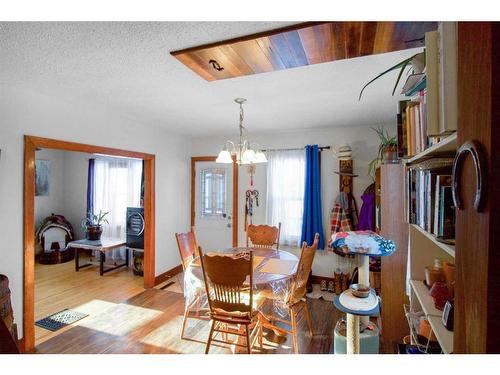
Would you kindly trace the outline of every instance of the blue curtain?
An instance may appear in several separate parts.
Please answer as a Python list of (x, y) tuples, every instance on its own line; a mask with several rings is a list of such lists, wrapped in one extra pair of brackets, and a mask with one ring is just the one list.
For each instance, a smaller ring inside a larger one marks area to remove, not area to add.
[(94, 212), (94, 208), (95, 186), (95, 176), (94, 171), (95, 163), (95, 159), (89, 159), (88, 171), (87, 192), (87, 216), (89, 212), (93, 213)]
[(310, 246), (314, 239), (315, 233), (319, 233), (319, 240), (318, 249), (324, 249), (324, 241), (322, 217), (321, 196), (321, 180), (320, 151), (317, 145), (309, 145), (305, 147), (306, 157), (305, 180), (303, 219), (301, 242), (306, 241)]

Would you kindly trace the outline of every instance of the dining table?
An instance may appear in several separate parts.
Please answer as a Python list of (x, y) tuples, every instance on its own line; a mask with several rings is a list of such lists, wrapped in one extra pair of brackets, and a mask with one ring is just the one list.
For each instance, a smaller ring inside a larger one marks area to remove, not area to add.
[[(288, 312), (285, 304), (292, 286), (293, 278), (296, 272), (299, 261), (297, 256), (289, 252), (272, 248), (246, 247), (233, 247), (215, 251), (209, 251), (204, 254), (214, 254), (237, 255), (251, 252), (253, 255), (253, 284), (254, 296), (264, 290), (268, 293), (272, 293), (273, 309), (278, 315), (285, 316)], [(206, 297), (206, 293), (201, 265), (200, 258), (196, 256), (185, 269), (184, 278), (184, 292), (186, 307), (191, 305), (194, 300), (198, 299), (198, 306), (207, 306), (208, 302)]]
[[(253, 255), (253, 283), (254, 290), (269, 289), (276, 293), (281, 295), (287, 292), (293, 277), (296, 271), (299, 260), (297, 256), (287, 251), (270, 248), (244, 247), (234, 247), (221, 250), (207, 252), (206, 254), (214, 254), (237, 255), (251, 252)], [(203, 274), (199, 257), (195, 257), (190, 263), (185, 270), (184, 279), (184, 291), (187, 305), (198, 295), (205, 292), (203, 278)]]

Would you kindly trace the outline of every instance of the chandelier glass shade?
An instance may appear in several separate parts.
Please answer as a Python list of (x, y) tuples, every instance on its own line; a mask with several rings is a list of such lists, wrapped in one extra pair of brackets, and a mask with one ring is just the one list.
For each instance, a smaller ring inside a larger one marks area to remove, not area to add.
[(242, 98), (236, 98), (235, 101), (240, 107), (239, 138), (238, 143), (235, 143), (229, 140), (225, 142), (223, 149), (220, 152), (216, 160), (217, 163), (223, 163), (228, 164), (233, 163), (233, 155), (237, 164), (242, 165), (261, 163), (266, 163), (267, 159), (265, 155), (262, 151), (259, 145), (255, 143), (251, 143), (245, 138), (244, 133), (249, 131), (243, 126), (244, 113), (243, 110), (243, 103), (247, 100)]

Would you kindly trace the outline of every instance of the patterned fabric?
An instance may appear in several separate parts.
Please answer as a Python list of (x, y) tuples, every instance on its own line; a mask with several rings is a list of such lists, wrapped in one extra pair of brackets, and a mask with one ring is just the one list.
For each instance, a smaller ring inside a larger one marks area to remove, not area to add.
[(386, 256), (391, 255), (396, 249), (395, 243), (391, 240), (386, 239), (371, 231), (365, 230), (367, 231), (350, 231), (342, 233), (336, 233), (332, 235), (332, 244), (333, 248), (338, 249), (346, 253), (366, 254), (367, 255)]
[(349, 217), (346, 213), (344, 209), (339, 205), (341, 204), (336, 203), (333, 208), (331, 212), (330, 224), (331, 234), (339, 232), (351, 231), (353, 229), (352, 226), (351, 221)]

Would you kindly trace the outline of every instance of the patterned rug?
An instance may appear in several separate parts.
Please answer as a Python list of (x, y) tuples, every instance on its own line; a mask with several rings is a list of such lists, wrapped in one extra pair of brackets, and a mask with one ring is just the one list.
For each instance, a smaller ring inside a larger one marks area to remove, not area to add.
[(56, 331), (66, 326), (76, 322), (88, 316), (88, 314), (84, 314), (73, 310), (67, 309), (63, 310), (40, 320), (36, 321), (35, 325), (48, 330), (52, 331)]

